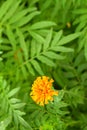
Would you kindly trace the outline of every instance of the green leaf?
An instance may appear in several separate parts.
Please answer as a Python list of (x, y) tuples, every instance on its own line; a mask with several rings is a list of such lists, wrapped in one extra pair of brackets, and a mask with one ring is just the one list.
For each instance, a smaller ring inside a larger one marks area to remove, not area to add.
[(0, 130), (6, 130), (6, 128), (11, 122), (11, 118), (9, 117), (5, 118), (4, 120), (0, 121)]
[(47, 21), (40, 21), (42, 22), (38, 22), (32, 25), (32, 26), (29, 28), (33, 30), (34, 29), (41, 29), (53, 26), (57, 25), (53, 22)]
[(63, 89), (65, 85), (64, 78), (60, 70), (57, 69), (57, 73), (55, 70), (53, 73), (54, 78), (58, 85), (62, 87)]
[(31, 63), (35, 69), (39, 74), (44, 75), (44, 74), (38, 62), (34, 60), (31, 60)]
[(4, 18), (3, 16), (2, 22), (4, 22), (8, 20), (9, 18), (10, 20), (10, 16), (11, 18), (14, 14), (20, 3), (20, 1), (17, 1), (12, 4), (15, 6), (11, 6), (11, 7), (7, 13), (6, 14)]
[(21, 70), (23, 74), (25, 79), (26, 79), (27, 75), (27, 72), (25, 64), (26, 61), (24, 62), (23, 56), (21, 52), (19, 50), (17, 57), (18, 55), (18, 63), (20, 64), (19, 69), (21, 69)]
[(73, 13), (78, 14), (85, 14), (86, 13), (87, 15), (87, 9), (85, 8), (80, 8), (82, 9), (77, 9), (74, 11), (73, 12)]
[[(61, 101), (63, 99), (65, 92), (64, 90), (60, 90), (58, 96), (55, 96), (54, 98), (54, 102), (57, 103)], [(60, 103), (61, 107), (63, 107), (62, 103), (64, 102), (62, 102)], [(65, 106), (68, 104), (64, 103), (64, 107)]]
[(25, 66), (23, 65), (25, 65), (24, 63), (21, 67), (21, 69), (25, 79), (26, 79), (27, 75), (28, 74)]
[(40, 54), (41, 51), (43, 46), (42, 45), (41, 43), (36, 43), (36, 51), (37, 55)]
[(87, 14), (83, 14), (85, 15), (80, 16), (79, 22), (83, 22), (83, 21), (87, 20)]
[(81, 74), (81, 81), (84, 83), (87, 78), (87, 72), (85, 72)]
[(2, 57), (2, 58), (6, 58), (9, 57), (9, 58), (13, 56), (14, 52), (12, 51), (8, 51), (8, 52), (3, 54)]
[(66, 78), (75, 78), (77, 76), (72, 72), (66, 72), (65, 75)]
[(29, 63), (31, 62), (27, 63), (26, 62), (26, 66), (29, 72), (33, 75), (35, 75), (35, 72), (33, 66)]
[(12, 24), (19, 21), (21, 19), (28, 13), (32, 11), (35, 11), (37, 9), (34, 7), (26, 9), (25, 9), (18, 12), (14, 14), (14, 17), (12, 17), (9, 19), (9, 23)]
[(35, 5), (39, 0), (33, 0), (35, 1), (30, 1), (30, 3), (29, 3), (31, 7)]
[(18, 115), (21, 116), (25, 115), (26, 113), (16, 109), (17, 110), (15, 110)]
[(36, 126), (40, 127), (41, 123), (39, 122), (41, 121), (37, 119), (39, 118), (35, 118), (35, 122)]
[(81, 33), (74, 33), (76, 34), (71, 34), (62, 38), (59, 42), (58, 45), (64, 45), (75, 39), (79, 37)]
[(44, 43), (45, 41), (45, 40), (42, 36), (35, 32), (31, 31), (29, 31), (29, 33), (36, 41), (40, 43)]
[(51, 51), (47, 51), (49, 52), (44, 52), (46, 53), (42, 54), (52, 59), (57, 59), (61, 60), (64, 59), (64, 56), (62, 56)]
[(36, 53), (36, 44), (34, 38), (31, 43), (31, 57), (34, 57)]
[[(82, 28), (83, 29), (86, 25), (86, 22), (84, 21), (82, 22), (77, 26), (76, 31), (76, 32), (80, 32)], [(83, 40), (84, 40), (84, 39), (83, 38)]]
[(54, 62), (50, 59), (42, 55), (40, 56), (38, 56), (37, 59), (38, 59), (43, 63), (47, 64), (47, 65), (52, 67), (55, 66)]
[(51, 45), (53, 46), (57, 44), (58, 44), (58, 42), (60, 39), (63, 33), (63, 31), (61, 29), (60, 31), (56, 33), (52, 41), (52, 44)]
[(20, 100), (15, 98), (11, 98), (10, 101), (13, 105), (14, 104), (20, 102)]
[(8, 97), (10, 98), (18, 92), (20, 88), (16, 88), (12, 90), (8, 93)]
[(77, 69), (79, 73), (85, 72), (87, 69), (87, 63), (83, 63), (79, 65)]
[(28, 130), (33, 130), (29, 124), (21, 117), (19, 116), (18, 118), (21, 124), (26, 127), (30, 129)]
[(38, 11), (34, 11), (36, 12), (33, 12), (28, 15), (23, 17), (16, 23), (15, 22), (15, 26), (19, 27), (24, 26), (24, 25), (29, 23), (35, 16), (40, 14), (40, 12)]
[(9, 51), (13, 48), (7, 45), (1, 45), (0, 49), (4, 51)]
[(18, 115), (16, 111), (14, 111), (13, 116), (14, 122), (16, 126), (17, 128), (19, 123), (18, 119)]
[(3, 12), (1, 13), (0, 14), (0, 20), (2, 20), (2, 17), (5, 15), (12, 4), (13, 2), (13, 0), (9, 0), (9, 1), (4, 2), (0, 9), (0, 12)]
[(80, 52), (75, 59), (74, 66), (77, 67), (81, 64), (82, 60), (83, 58), (84, 60), (84, 57), (83, 52)]
[(52, 47), (52, 50), (58, 52), (74, 52), (74, 49), (68, 47), (60, 46), (56, 46)]
[(28, 51), (26, 43), (24, 37), (23, 33), (18, 29), (17, 28), (17, 33), (19, 37), (20, 43), (20, 45), (24, 53), (25, 59), (26, 61), (28, 58)]
[(42, 11), (46, 10), (49, 6), (50, 8), (50, 6), (52, 2), (52, 0), (48, 1), (45, 1), (43, 4), (43, 8), (41, 8)]
[(11, 105), (15, 108), (13, 109), (18, 109), (23, 107), (24, 105), (25, 107), (25, 103), (15, 103), (17, 104), (13, 104)]
[(48, 33), (48, 34), (44, 43), (44, 50), (48, 48), (50, 45), (50, 44), (52, 37), (52, 32), (53, 34), (52, 28)]
[(15, 36), (13, 32), (11, 27), (9, 26), (7, 26), (7, 28), (6, 32), (10, 42), (12, 46), (14, 51), (16, 50), (16, 43)]

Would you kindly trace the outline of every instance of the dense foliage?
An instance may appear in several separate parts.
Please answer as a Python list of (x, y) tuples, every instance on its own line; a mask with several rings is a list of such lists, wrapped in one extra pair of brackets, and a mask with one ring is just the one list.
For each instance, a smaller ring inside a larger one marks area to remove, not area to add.
[[(87, 0), (32, 0), (0, 0), (0, 130), (87, 130)], [(43, 75), (47, 76), (53, 79), (54, 83), (53, 85), (54, 89), (58, 91), (58, 96), (54, 96), (54, 101), (49, 102), (46, 106), (41, 106), (33, 101), (30, 95), (32, 85), (35, 79), (39, 76), (43, 76)]]

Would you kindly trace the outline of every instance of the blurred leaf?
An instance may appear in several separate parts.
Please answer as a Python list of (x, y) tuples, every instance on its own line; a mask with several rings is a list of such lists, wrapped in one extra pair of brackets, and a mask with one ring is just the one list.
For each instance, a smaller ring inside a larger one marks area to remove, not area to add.
[(57, 25), (53, 22), (49, 21), (41, 21), (39, 22), (38, 22), (32, 25), (32, 26), (29, 28), (33, 30), (34, 29), (40, 29), (49, 27)]
[(31, 63), (36, 70), (38, 72), (39, 72), (40, 75), (44, 75), (44, 74), (38, 62), (34, 60), (32, 60)]
[(21, 88), (16, 88), (14, 89), (8, 93), (8, 96), (9, 98), (16, 94), (19, 90)]
[(73, 40), (79, 37), (81, 33), (77, 33), (75, 34), (71, 34), (62, 38), (59, 42), (58, 45), (64, 45)]

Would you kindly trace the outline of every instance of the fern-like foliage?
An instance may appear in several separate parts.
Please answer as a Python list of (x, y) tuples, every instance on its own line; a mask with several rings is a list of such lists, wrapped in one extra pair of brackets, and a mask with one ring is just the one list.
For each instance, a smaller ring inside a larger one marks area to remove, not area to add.
[[(13, 2), (13, 0), (11, 0), (9, 1), (4, 2), (0, 8), (0, 12), (2, 12), (3, 8), (4, 10), (2, 14), (0, 14), (0, 19), (1, 27), (0, 27), (2, 31), (1, 34), (2, 41), (3, 41), (1, 45), (0, 43), (0, 49), (3, 50), (4, 50), (3, 58), (9, 59), (10, 58), (12, 62), (10, 64), (17, 62), (19, 64), (23, 64), (23, 62), (27, 62), (25, 61), (29, 59), (29, 49), (30, 43), (29, 45), (30, 39), (32, 37), (36, 39), (39, 39), (37, 40), (43, 42), (45, 41), (43, 37), (35, 32), (36, 29), (41, 29), (49, 27), (55, 25), (55, 23), (48, 21), (49, 22), (44, 21), (42, 22), (38, 22), (34, 24), (31, 25), (32, 22), (31, 22), (34, 17), (40, 13), (40, 12), (37, 11), (35, 7), (24, 8), (22, 1), (17, 1)], [(25, 68), (21, 66), (23, 73), (25, 73)], [(12, 6), (14, 3), (14, 7)], [(30, 66), (32, 69), (31, 65)]]
[[(85, 56), (84, 58), (83, 52), (83, 51), (79, 54), (78, 54), (76, 59), (74, 59), (74, 55), (72, 55), (72, 59), (70, 54), (67, 59), (69, 60), (65, 61), (63, 59), (63, 62), (58, 63), (58, 69), (55, 71), (54, 69), (53, 76), (55, 80), (59, 85), (60, 86), (64, 89), (68, 89), (68, 92), (69, 96), (67, 100), (67, 102), (70, 97), (70, 100), (68, 101), (72, 101), (71, 100), (73, 101), (69, 103), (72, 105), (74, 105), (75, 108), (76, 106), (77, 108), (78, 104), (83, 104), (84, 100), (84, 93), (85, 95), (84, 86), (86, 85), (87, 75), (86, 73), (87, 69), (87, 62), (84, 62)], [(59, 76), (60, 74), (60, 78)]]
[[(86, 122), (87, 114), (87, 104), (86, 106), (87, 98), (87, 62), (85, 58), (87, 59), (87, 10), (87, 0), (69, 0), (71, 1), (63, 0), (50, 0), (46, 1), (42, 0), (0, 0), (0, 130), (62, 130), (87, 130), (87, 120)], [(34, 103), (29, 95), (31, 88), (34, 79), (38, 76), (45, 75), (53, 78), (54, 82), (53, 87), (59, 91), (59, 93), (57, 97), (54, 96), (54, 101), (42, 107)]]
[[(57, 33), (52, 37), (53, 33), (52, 30), (50, 30), (47, 35), (45, 39), (44, 38), (44, 43), (41, 44), (38, 40), (38, 44), (34, 38), (31, 42), (31, 45), (30, 50), (31, 48), (30, 52), (30, 56), (29, 59), (28, 59), (25, 61), (24, 62), (21, 66), (22, 69), (24, 73), (26, 73), (24, 67), (28, 68), (29, 72), (31, 71), (32, 74), (36, 73), (33, 71), (35, 70), (41, 75), (43, 75), (44, 74), (40, 66), (40, 65), (39, 61), (46, 64), (46, 65), (54, 67), (52, 66), (55, 66), (53, 59), (54, 61), (54, 59), (59, 60), (65, 59), (64, 58), (63, 54), (62, 56), (61, 53), (66, 52), (72, 52), (73, 50), (72, 48), (68, 48), (63, 46), (64, 45), (71, 41), (72, 40), (78, 37), (79, 35), (79, 33), (70, 35), (65, 37), (62, 37), (62, 31), (60, 31)], [(32, 33), (31, 30), (30, 33)], [(38, 39), (40, 40), (39, 37)]]
[[(78, 126), (79, 121), (81, 123), (81, 127), (85, 129), (87, 124), (85, 122), (86, 115), (84, 115), (83, 114), (83, 112), (86, 113), (86, 109), (87, 109), (85, 106), (85, 103), (87, 99), (86, 97), (86, 93), (87, 89), (86, 90), (87, 82), (87, 62), (85, 61), (84, 52), (85, 51), (82, 51), (78, 54), (79, 53), (75, 54), (74, 53), (69, 55), (68, 54), (67, 60), (62, 60), (64, 61), (57, 62), (57, 66), (58, 68), (57, 70), (53, 70), (53, 73), (52, 73), (54, 80), (55, 78), (56, 84), (56, 88), (59, 88), (60, 86), (60, 89), (63, 88), (65, 92), (64, 99), (69, 105), (69, 107), (68, 108), (73, 118), (73, 122), (70, 118), (71, 122), (71, 123), (73, 126), (75, 122)], [(77, 112), (79, 116), (80, 114), (80, 117), (77, 117)], [(81, 118), (82, 114), (83, 115), (82, 119)], [(82, 125), (81, 121), (84, 123)], [(70, 126), (69, 129), (71, 128)]]
[(32, 129), (29, 125), (22, 117), (24, 114), (25, 116), (25, 113), (19, 110), (25, 105), (25, 103), (21, 103), (21, 101), (13, 96), (19, 91), (19, 87), (15, 88), (11, 90), (9, 85), (7, 84), (6, 79), (5, 81), (1, 75), (0, 77), (0, 111), (1, 109), (0, 115), (2, 115), (2, 117), (6, 116), (5, 120), (3, 117), (0, 122), (1, 122), (1, 126), (0, 130), (2, 127), (2, 129), (6, 129), (7, 126), (10, 125), (10, 124), (13, 120), (14, 124), (11, 125), (15, 126), (16, 125), (15, 129), (16, 127), (16, 130), (19, 126), (19, 124), (21, 124), (26, 128)]
[(76, 13), (76, 17), (77, 17), (74, 22), (74, 25), (78, 25), (76, 29), (77, 32), (80, 31), (82, 32), (82, 35), (80, 37), (78, 47), (78, 51), (80, 51), (83, 47), (84, 49), (84, 53), (86, 60), (87, 58), (87, 11), (86, 7), (84, 8), (78, 9), (73, 12), (75, 15)]

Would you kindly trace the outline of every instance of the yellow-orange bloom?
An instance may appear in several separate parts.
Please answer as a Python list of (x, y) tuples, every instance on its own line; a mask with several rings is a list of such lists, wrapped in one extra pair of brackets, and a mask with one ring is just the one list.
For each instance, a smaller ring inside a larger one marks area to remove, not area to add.
[(45, 106), (43, 105), (48, 104), (49, 101), (53, 101), (53, 97), (54, 95), (58, 95), (58, 91), (53, 90), (52, 87), (52, 83), (55, 81), (53, 79), (49, 79), (49, 77), (43, 76), (41, 77), (37, 77), (37, 78), (32, 85), (32, 89), (30, 90), (32, 90), (30, 94), (31, 98), (38, 104), (42, 106)]

